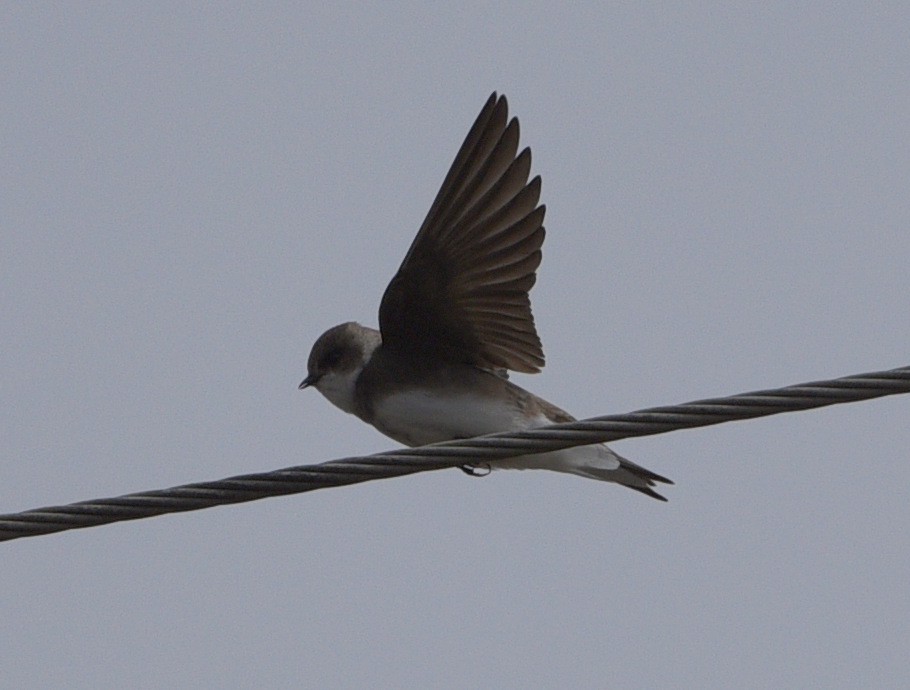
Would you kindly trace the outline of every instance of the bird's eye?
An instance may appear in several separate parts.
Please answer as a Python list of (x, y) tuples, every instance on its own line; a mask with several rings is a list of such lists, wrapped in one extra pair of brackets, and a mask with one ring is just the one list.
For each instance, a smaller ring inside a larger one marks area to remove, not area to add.
[(322, 364), (324, 368), (332, 368), (338, 364), (341, 358), (341, 351), (337, 349), (333, 349), (326, 353), (322, 360)]

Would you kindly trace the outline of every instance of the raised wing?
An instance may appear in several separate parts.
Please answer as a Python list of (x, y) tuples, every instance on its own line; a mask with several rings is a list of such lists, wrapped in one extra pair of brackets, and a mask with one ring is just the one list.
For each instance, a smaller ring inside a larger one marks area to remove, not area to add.
[(402, 353), (443, 358), (487, 368), (533, 373), (544, 366), (544, 356), (531, 311), (528, 291), (535, 283), (545, 232), (542, 225), (546, 208), (538, 203), (541, 186), (540, 176), (528, 181), (532, 156), (528, 147), (517, 154), (520, 127), (516, 118), (509, 121), (506, 97), (492, 93), (462, 145), (406, 257), (385, 292), (378, 312), (383, 345)]

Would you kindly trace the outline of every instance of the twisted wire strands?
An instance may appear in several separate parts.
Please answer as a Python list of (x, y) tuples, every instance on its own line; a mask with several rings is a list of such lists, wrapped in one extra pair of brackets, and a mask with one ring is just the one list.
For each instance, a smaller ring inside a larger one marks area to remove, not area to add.
[(45, 534), (265, 498), (471, 464), (476, 465), (503, 458), (686, 429), (910, 392), (910, 366), (895, 369), (730, 396), (601, 417), (517, 432), (504, 433), (327, 462), (186, 485), (4, 515), (0, 515), (0, 541)]

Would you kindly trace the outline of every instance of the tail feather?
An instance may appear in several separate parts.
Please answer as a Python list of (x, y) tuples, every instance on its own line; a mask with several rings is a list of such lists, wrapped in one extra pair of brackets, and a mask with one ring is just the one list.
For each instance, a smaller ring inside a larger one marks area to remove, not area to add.
[[(519, 470), (544, 469), (569, 473), (595, 480), (612, 482), (628, 487), (657, 500), (666, 501), (665, 497), (656, 492), (653, 488), (656, 484), (674, 484), (671, 480), (636, 464), (620, 456), (602, 443), (557, 451), (497, 460), (486, 466), (486, 470), (495, 469), (515, 469)], [(471, 474), (477, 474), (471, 468), (483, 468), (483, 465), (465, 465), (462, 469)]]
[(658, 493), (649, 487), (642, 487), (636, 486), (629, 484), (622, 484), (629, 488), (639, 492), (645, 495), (653, 498), (663, 502), (668, 502), (668, 499), (664, 496)]
[(673, 481), (636, 464), (618, 455), (613, 455), (619, 462), (619, 467), (615, 469), (607, 469), (589, 466), (576, 469), (575, 473), (590, 478), (617, 483), (639, 492), (655, 499), (666, 502), (668, 500), (652, 488), (658, 483), (673, 485)]

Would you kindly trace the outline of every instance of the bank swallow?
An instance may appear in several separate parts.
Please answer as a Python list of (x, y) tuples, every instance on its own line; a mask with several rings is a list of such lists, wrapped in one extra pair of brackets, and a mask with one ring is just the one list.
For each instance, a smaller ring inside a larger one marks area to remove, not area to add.
[[(537, 373), (544, 366), (544, 356), (531, 311), (529, 296), (542, 255), (544, 206), (538, 204), (541, 188), (539, 175), (529, 181), (531, 154), (527, 147), (518, 153), (519, 120), (509, 118), (506, 98), (492, 93), (465, 139), (413, 243), (381, 299), (378, 330), (350, 322), (333, 327), (319, 337), (308, 356), (307, 375), (299, 388), (316, 387), (332, 404), (356, 416), (398, 442), (414, 446), (505, 431), (519, 430), (575, 420), (568, 413), (509, 381), (506, 372)], [(463, 467), (469, 474), (485, 469), (547, 469), (620, 484), (652, 497), (666, 501), (652, 487), (673, 482), (622, 457), (602, 443)]]

